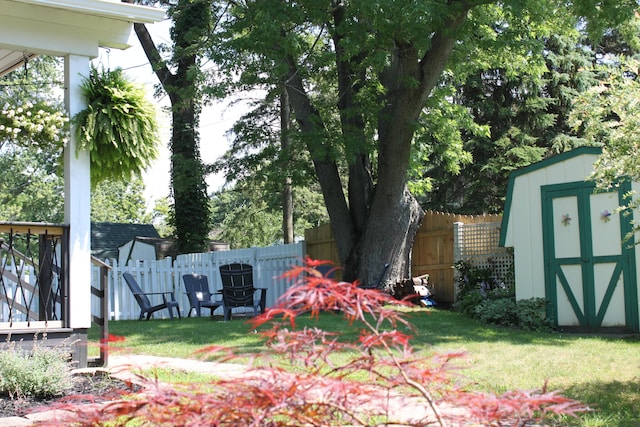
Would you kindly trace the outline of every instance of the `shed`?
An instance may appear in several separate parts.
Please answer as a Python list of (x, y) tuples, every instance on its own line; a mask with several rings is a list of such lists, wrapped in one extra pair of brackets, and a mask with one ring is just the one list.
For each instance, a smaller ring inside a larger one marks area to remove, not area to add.
[(118, 261), (121, 266), (126, 264), (131, 260), (151, 260), (162, 259), (168, 257), (175, 259), (177, 252), (174, 238), (170, 239), (155, 237), (136, 236), (131, 240), (125, 243), (118, 248)]
[[(174, 259), (179, 253), (175, 239), (139, 235), (118, 247), (118, 261), (119, 265), (125, 265), (131, 260), (150, 260), (163, 259), (167, 257)], [(230, 250), (230, 244), (217, 241), (209, 241), (208, 248), (209, 252), (216, 251)]]
[(605, 191), (596, 191), (594, 182), (587, 180), (601, 151), (595, 147), (581, 147), (515, 171), (509, 178), (505, 207), (501, 228), (500, 245), (514, 248), (516, 299), (540, 297), (548, 299), (548, 314), (558, 327), (583, 331), (618, 330), (639, 332), (638, 303), (638, 254), (632, 241), (624, 240), (632, 231), (633, 214), (618, 214), (615, 209), (624, 203), (624, 194), (640, 189), (637, 182), (621, 181), (620, 187)]
[(138, 224), (124, 223), (102, 222), (91, 223), (91, 251), (92, 255), (100, 259), (110, 259), (114, 258), (119, 259), (120, 248), (137, 237), (161, 238), (152, 224)]

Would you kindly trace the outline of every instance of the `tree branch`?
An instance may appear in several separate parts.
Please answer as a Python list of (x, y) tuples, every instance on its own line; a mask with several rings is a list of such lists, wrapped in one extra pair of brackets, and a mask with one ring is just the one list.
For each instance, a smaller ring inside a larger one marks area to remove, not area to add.
[(338, 100), (337, 104), (343, 131), (343, 137), (349, 139), (356, 150), (353, 154), (353, 159), (349, 159), (349, 175), (348, 190), (349, 204), (356, 229), (360, 230), (364, 229), (374, 187), (371, 169), (371, 164), (367, 148), (367, 138), (365, 134), (365, 120), (361, 111), (361, 107), (356, 100), (356, 96), (363, 86), (360, 82), (365, 81), (364, 71), (356, 71), (354, 65), (362, 61), (366, 56), (365, 51), (352, 58), (346, 58), (342, 42), (343, 38), (338, 29), (344, 20), (345, 10), (343, 3), (334, 3), (335, 7), (332, 11), (334, 23), (332, 38), (335, 49), (338, 83)]
[(134, 23), (134, 29), (138, 38), (149, 61), (163, 88), (167, 88), (167, 85), (171, 86), (173, 83), (174, 76), (168, 68), (165, 60), (163, 60), (145, 25), (138, 23)]
[(349, 253), (349, 248), (339, 243), (348, 241), (353, 243), (356, 239), (353, 222), (345, 197), (339, 172), (336, 163), (330, 156), (330, 148), (324, 143), (321, 135), (325, 132), (324, 125), (320, 114), (312, 104), (306, 91), (294, 57), (288, 55), (286, 59), (288, 64), (289, 74), (285, 80), (286, 88), (295, 117), (301, 131), (307, 138), (307, 148), (311, 156), (322, 191), (326, 206), (329, 213), (334, 234), (343, 238), (337, 240), (340, 259), (343, 265)]

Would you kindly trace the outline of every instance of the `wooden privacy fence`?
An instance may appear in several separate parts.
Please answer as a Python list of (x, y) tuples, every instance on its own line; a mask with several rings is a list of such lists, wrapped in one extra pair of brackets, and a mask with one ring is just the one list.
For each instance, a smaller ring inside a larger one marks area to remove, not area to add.
[[(184, 274), (196, 273), (208, 276), (210, 290), (214, 292), (222, 288), (218, 269), (220, 265), (236, 262), (250, 263), (254, 269), (254, 286), (268, 288), (266, 305), (271, 306), (292, 284), (280, 276), (294, 265), (300, 265), (304, 255), (304, 243), (257, 248), (252, 248), (227, 251), (219, 251), (195, 254), (179, 255), (174, 262), (170, 257), (160, 260), (130, 261), (126, 266), (122, 266), (114, 259), (105, 261), (111, 268), (108, 272), (109, 311), (111, 320), (138, 319), (140, 309), (122, 277), (122, 273), (129, 272), (136, 280), (144, 292), (160, 292), (173, 291), (183, 314), (187, 314), (190, 306), (186, 295), (182, 278)], [(96, 287), (100, 275), (98, 267), (92, 269), (92, 281)], [(153, 314), (155, 318), (168, 318), (168, 310), (162, 310)], [(97, 301), (93, 303), (92, 310), (94, 314), (99, 312), (100, 308)], [(160, 301), (150, 301), (155, 304)]]
[[(451, 303), (455, 301), (454, 270), (454, 239), (463, 245), (464, 239), (459, 239), (465, 231), (463, 226), (454, 236), (454, 223), (461, 223), (465, 225), (476, 224), (493, 223), (487, 230), (495, 230), (500, 228), (501, 215), (459, 215), (427, 211), (415, 239), (412, 251), (411, 276), (429, 274), (437, 301), (444, 303)], [(329, 224), (325, 224), (305, 231), (305, 238), (308, 257), (333, 261), (336, 265), (340, 265), (336, 244)], [(491, 244), (483, 249), (489, 258), (493, 252), (502, 253), (504, 249), (498, 247), (497, 240), (487, 239)], [(468, 239), (470, 243), (477, 242), (473, 239)]]

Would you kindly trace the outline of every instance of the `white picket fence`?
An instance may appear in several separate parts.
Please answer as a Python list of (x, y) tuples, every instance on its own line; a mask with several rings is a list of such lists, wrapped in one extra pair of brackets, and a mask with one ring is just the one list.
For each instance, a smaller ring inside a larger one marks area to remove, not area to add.
[[(161, 292), (172, 291), (179, 302), (181, 313), (186, 316), (190, 306), (185, 292), (182, 275), (193, 273), (207, 275), (211, 292), (221, 290), (222, 286), (218, 268), (222, 265), (235, 262), (241, 262), (251, 264), (254, 270), (254, 286), (267, 288), (266, 303), (268, 308), (292, 285), (289, 281), (281, 277), (283, 273), (289, 270), (292, 266), (301, 264), (305, 253), (304, 241), (300, 243), (257, 248), (179, 255), (173, 263), (171, 258), (130, 262), (125, 266), (120, 266), (115, 258), (106, 262), (111, 266), (108, 277), (109, 289), (110, 320), (139, 319), (140, 309), (126, 283), (122, 277), (122, 273), (130, 272), (144, 292)], [(99, 278), (99, 267), (92, 267), (92, 284), (97, 287)], [(99, 299), (92, 298), (92, 314), (99, 315)], [(154, 313), (154, 318), (169, 318), (168, 309)], [(152, 296), (151, 303), (156, 304), (161, 302), (160, 296)]]

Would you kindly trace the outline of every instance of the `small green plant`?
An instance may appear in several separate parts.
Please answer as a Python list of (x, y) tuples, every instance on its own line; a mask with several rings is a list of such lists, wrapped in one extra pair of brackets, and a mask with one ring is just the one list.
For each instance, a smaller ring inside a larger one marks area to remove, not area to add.
[(28, 396), (41, 397), (45, 398), (64, 395), (73, 385), (73, 379), (66, 346), (54, 347), (47, 347), (40, 341), (34, 340), (33, 348), (29, 351), (22, 348), (14, 342), (8, 342), (0, 352), (0, 395), (7, 395), (14, 399)]
[(517, 309), (518, 323), (523, 329), (530, 330), (541, 331), (541, 332), (550, 330), (552, 322), (546, 317), (547, 300), (543, 298), (530, 298), (532, 299), (521, 300), (517, 301)]

